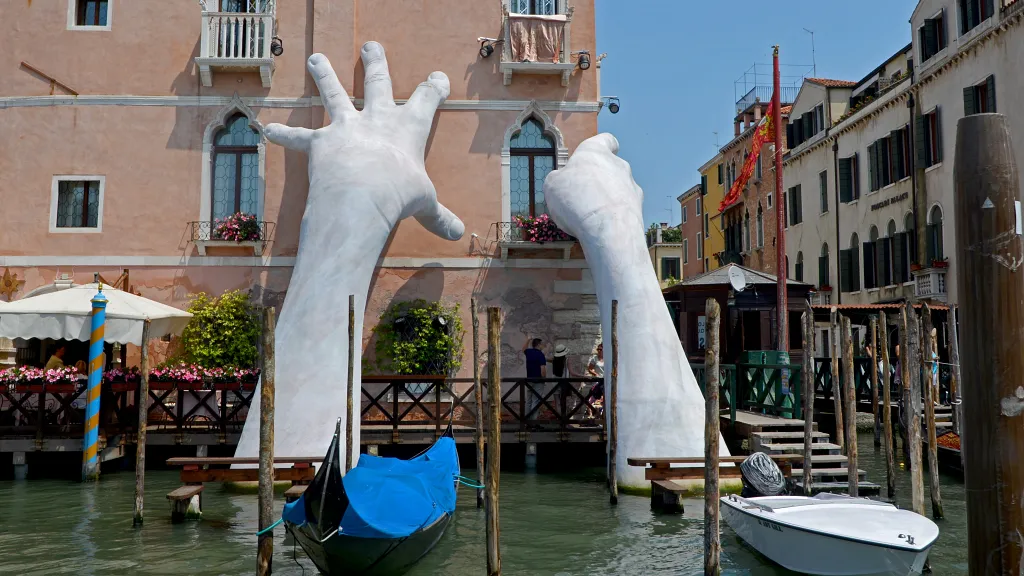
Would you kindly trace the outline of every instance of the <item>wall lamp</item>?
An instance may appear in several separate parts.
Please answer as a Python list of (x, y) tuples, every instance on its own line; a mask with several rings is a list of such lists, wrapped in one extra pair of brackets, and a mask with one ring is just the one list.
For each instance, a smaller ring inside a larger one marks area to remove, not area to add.
[(590, 52), (586, 50), (582, 50), (574, 53), (577, 57), (577, 64), (580, 69), (584, 71), (589, 69), (591, 66)]
[(620, 109), (619, 97), (609, 96), (600, 99), (605, 102), (611, 114), (617, 114)]
[(274, 36), (271, 41), (270, 49), (271, 53), (275, 56), (279, 56), (283, 54), (284, 49), (283, 45), (283, 41), (278, 37)]
[(477, 40), (481, 43), (479, 53), (483, 58), (487, 58), (493, 54), (494, 50), (494, 45), (501, 41), (497, 38), (479, 37)]

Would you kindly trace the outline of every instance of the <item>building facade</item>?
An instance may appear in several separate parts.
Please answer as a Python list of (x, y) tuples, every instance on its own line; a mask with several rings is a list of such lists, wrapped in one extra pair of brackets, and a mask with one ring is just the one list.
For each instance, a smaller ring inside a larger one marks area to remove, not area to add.
[(668, 223), (664, 222), (653, 226), (647, 231), (647, 240), (649, 255), (653, 266), (662, 288), (678, 283), (683, 275), (683, 243), (679, 227), (670, 227)]
[[(328, 121), (305, 61), (315, 51), (326, 55), (359, 108), (365, 79), (358, 47), (374, 39), (386, 48), (395, 98), (400, 105), (434, 69), (448, 72), (452, 94), (437, 113), (425, 163), (441, 201), (466, 222), (466, 236), (456, 243), (438, 239), (412, 219), (399, 223), (383, 255), (367, 301), (363, 352), (372, 357), (372, 327), (391, 302), (420, 298), (460, 305), (467, 327), (470, 296), (506, 310), (503, 365), (513, 375), (524, 369), (519, 344), (529, 335), (568, 345), (575, 358), (587, 357), (601, 334), (594, 289), (581, 250), (574, 241), (534, 244), (514, 225), (514, 216), (533, 217), (544, 214), (543, 176), (562, 166), (579, 142), (597, 133), (600, 61), (590, 67), (595, 41), (594, 2), (587, 0), (432, 2), (337, 0), (209, 0), (163, 3), (116, 0), (52, 0), (7, 5), (2, 43), (8, 56), (0, 85), (0, 126), (8, 136), (0, 145), (0, 202), (5, 208), (0, 234), (0, 267), (24, 281), (13, 300), (50, 288), (61, 276), (77, 283), (92, 281), (94, 272), (113, 279), (129, 268), (133, 287), (144, 296), (183, 308), (193, 293), (246, 289), (257, 303), (280, 305), (286, 293), (297, 249), (308, 184), (306, 156), (267, 143), (262, 128), (272, 122), (317, 129)], [(513, 58), (509, 42), (481, 45), (477, 37), (509, 37), (517, 11), (547, 15), (562, 39), (553, 54)], [(240, 212), (257, 218), (260, 230), (252, 242), (226, 242), (217, 235), (217, 220)], [(472, 372), (468, 354), (462, 373)]]
[(725, 237), (721, 222), (719, 207), (726, 190), (724, 186), (724, 165), (722, 161), (722, 154), (718, 153), (700, 168), (702, 192), (704, 197), (702, 203), (704, 224), (702, 233), (703, 243), (702, 253), (703, 271), (709, 271), (719, 267), (719, 260), (715, 255), (721, 253), (725, 248)]
[(682, 245), (682, 275), (680, 280), (691, 278), (704, 272), (704, 252), (706, 245), (704, 222), (706, 216), (705, 197), (702, 192), (702, 185), (696, 185), (678, 197), (681, 207), (682, 220), (680, 226)]

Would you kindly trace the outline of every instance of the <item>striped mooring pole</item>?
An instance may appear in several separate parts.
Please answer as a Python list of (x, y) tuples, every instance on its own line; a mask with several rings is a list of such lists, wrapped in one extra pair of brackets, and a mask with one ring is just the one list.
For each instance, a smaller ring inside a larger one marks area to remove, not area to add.
[(85, 433), (83, 443), (83, 481), (94, 481), (99, 479), (98, 434), (100, 411), (100, 395), (104, 361), (104, 339), (105, 309), (108, 301), (102, 292), (102, 284), (99, 284), (99, 292), (91, 299), (92, 307), (90, 344), (89, 353), (89, 371), (85, 420)]

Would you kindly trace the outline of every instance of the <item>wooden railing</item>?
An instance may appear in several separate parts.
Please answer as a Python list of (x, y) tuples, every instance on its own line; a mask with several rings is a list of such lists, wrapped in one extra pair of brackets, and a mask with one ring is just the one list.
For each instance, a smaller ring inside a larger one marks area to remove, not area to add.
[(273, 32), (274, 14), (265, 14), (218, 12), (202, 12), (202, 33), (200, 49), (200, 57), (205, 58), (232, 59), (244, 60), (272, 58), (270, 48)]

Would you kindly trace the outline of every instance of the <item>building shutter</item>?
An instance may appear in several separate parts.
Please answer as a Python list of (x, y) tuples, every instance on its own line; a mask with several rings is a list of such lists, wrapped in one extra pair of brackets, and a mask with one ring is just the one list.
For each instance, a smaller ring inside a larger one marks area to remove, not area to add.
[(937, 259), (937, 247), (935, 244), (936, 237), (934, 224), (928, 224), (926, 227), (926, 239), (927, 243), (926, 248), (926, 259), (925, 266), (930, 267), (932, 262)]
[(794, 214), (793, 221), (798, 224), (802, 222), (802, 196), (801, 185), (794, 186), (794, 192), (792, 195), (794, 206), (793, 210)]
[[(992, 17), (994, 14), (994, 0), (984, 0), (985, 6), (984, 18)], [(982, 18), (980, 14), (978, 20), (980, 24)]]
[(805, 140), (809, 139), (815, 134), (814, 127), (814, 123), (813, 112), (809, 111), (802, 114), (802, 120), (804, 127), (804, 132)]
[(927, 116), (920, 115), (915, 118), (915, 129), (914, 134), (916, 138), (915, 146), (916, 150), (916, 159), (918, 168), (922, 169), (928, 166), (928, 150), (929, 136), (926, 131), (927, 121)]
[(893, 268), (896, 278), (895, 283), (905, 282), (907, 280), (906, 267), (906, 233), (897, 233), (893, 238), (893, 251), (892, 249)]
[(839, 168), (839, 175), (840, 201), (844, 203), (853, 201), (851, 171), (851, 159), (845, 158), (839, 160), (838, 166)]
[(922, 30), (923, 41), (922, 46), (922, 59), (926, 60), (932, 56), (937, 52), (937, 37), (936, 22), (933, 20), (926, 20)]
[(900, 152), (899, 140), (900, 130), (891, 132), (889, 140), (889, 155), (890, 161), (888, 178), (884, 180), (888, 183), (892, 183), (902, 176), (901, 166), (902, 162), (902, 156)]
[(933, 160), (933, 163), (937, 163), (942, 161), (942, 143), (941, 112), (941, 108), (936, 108), (934, 113), (935, 117), (935, 128), (934, 126), (935, 133), (933, 136), (936, 142), (936, 156)]
[(967, 8), (966, 13), (966, 27), (965, 32), (974, 28), (979, 22), (977, 11), (973, 0), (967, 0), (965, 3)]
[(798, 262), (795, 266), (795, 280), (798, 282), (803, 282), (803, 262)]
[(720, 186), (723, 182), (723, 165), (718, 163), (717, 168), (717, 175), (718, 183)]
[(795, 147), (794, 136), (794, 124), (791, 123), (787, 123), (786, 128), (786, 141), (787, 149), (791, 149)]
[(965, 117), (976, 113), (975, 104), (975, 88), (972, 86), (966, 88), (963, 90), (964, 108)]
[(860, 195), (859, 163), (859, 153), (855, 153), (851, 159), (851, 171), (852, 193), (853, 200), (859, 199)]
[(850, 266), (850, 250), (839, 250), (840, 288), (841, 292), (852, 292), (850, 283), (851, 275), (849, 272)]
[(938, 46), (940, 50), (947, 45), (947, 20), (945, 8), (942, 8), (940, 17), (941, 19), (937, 31), (937, 38), (939, 41)]
[(702, 196), (707, 194), (707, 176), (702, 174), (701, 179), (701, 194)]
[(994, 75), (990, 75), (987, 79), (986, 83), (987, 85), (987, 113), (997, 113), (996, 102), (996, 94), (995, 79)]
[(851, 287), (851, 291), (860, 291), (860, 262), (859, 251), (853, 246), (849, 251), (850, 255), (850, 273), (851, 277), (849, 283)]
[(875, 261), (875, 272), (876, 282), (878, 287), (889, 285), (889, 274), (887, 252), (887, 239), (881, 238), (874, 241)]
[(878, 183), (877, 142), (868, 145), (869, 163), (869, 189), (873, 191), (878, 189)]
[(828, 285), (828, 255), (824, 256), (819, 256), (818, 261), (818, 287), (820, 288)]
[(877, 287), (876, 279), (875, 266), (876, 259), (874, 258), (875, 252), (874, 245), (870, 242), (864, 242), (862, 247), (864, 266), (864, 287), (868, 289)]

